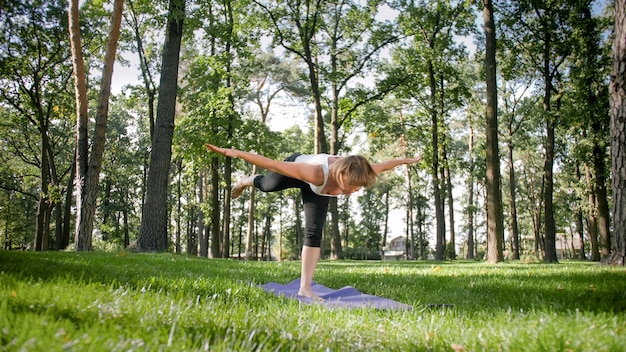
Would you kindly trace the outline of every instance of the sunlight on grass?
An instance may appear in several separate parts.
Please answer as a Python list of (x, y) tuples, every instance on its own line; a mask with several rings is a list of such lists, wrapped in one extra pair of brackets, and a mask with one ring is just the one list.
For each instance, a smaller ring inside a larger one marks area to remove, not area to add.
[(211, 260), (166, 254), (104, 253), (46, 253), (0, 252), (0, 351), (41, 351), (82, 350), (98, 351), (159, 350), (176, 351), (214, 350), (223, 351), (340, 351), (622, 351), (626, 343), (626, 270), (621, 267), (609, 267), (587, 262), (566, 262), (556, 265), (508, 263), (494, 266), (476, 262), (397, 262), (321, 261), (315, 280), (329, 287), (352, 286), (365, 293), (387, 297), (414, 306), (410, 311), (380, 311), (369, 309), (330, 309), (320, 305), (306, 305), (267, 293), (255, 285), (271, 281), (285, 283), (299, 277), (300, 262), (252, 262), (225, 260)]

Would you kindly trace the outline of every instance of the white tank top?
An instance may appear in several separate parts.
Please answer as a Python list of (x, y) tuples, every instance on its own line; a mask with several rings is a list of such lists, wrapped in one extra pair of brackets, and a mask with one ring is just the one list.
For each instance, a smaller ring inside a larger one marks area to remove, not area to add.
[(301, 155), (296, 158), (295, 161), (310, 164), (321, 165), (323, 170), (324, 177), (324, 181), (321, 185), (317, 186), (313, 184), (307, 182), (310, 186), (311, 190), (317, 195), (333, 197), (337, 197), (337, 195), (331, 195), (322, 193), (322, 191), (327, 184), (329, 173), (329, 168), (328, 159), (333, 155), (325, 154), (316, 154), (312, 155)]

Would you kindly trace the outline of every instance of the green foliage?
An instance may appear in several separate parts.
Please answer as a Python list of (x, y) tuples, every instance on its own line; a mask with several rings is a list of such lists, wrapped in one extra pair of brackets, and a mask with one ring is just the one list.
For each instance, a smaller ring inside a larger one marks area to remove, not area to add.
[[(626, 342), (626, 304), (623, 293), (626, 289), (626, 273), (622, 268), (600, 266), (586, 262), (568, 262), (558, 265), (506, 263), (496, 266), (473, 262), (390, 262), (322, 261), (315, 277), (318, 282), (333, 288), (350, 285), (364, 293), (387, 297), (414, 306), (410, 311), (379, 311), (368, 309), (328, 309), (320, 305), (303, 305), (294, 300), (277, 297), (253, 285), (271, 281), (285, 283), (299, 276), (300, 262), (249, 262), (225, 260), (211, 260), (166, 254), (100, 253), (44, 253), (0, 252), (0, 343), (6, 350), (83, 350), (100, 351), (123, 350), (190, 350), (323, 351), (492, 350), (515, 351), (619, 351)], [(449, 308), (432, 307), (428, 304), (449, 304)]]

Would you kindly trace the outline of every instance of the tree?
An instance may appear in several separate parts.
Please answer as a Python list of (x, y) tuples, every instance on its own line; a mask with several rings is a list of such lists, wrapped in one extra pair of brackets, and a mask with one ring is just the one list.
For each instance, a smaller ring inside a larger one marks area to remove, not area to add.
[(77, 135), (77, 181), (77, 212), (75, 246), (76, 251), (92, 250), (92, 236), (100, 174), (105, 144), (111, 83), (118, 42), (120, 34), (124, 0), (115, 0), (113, 10), (101, 81), (96, 113), (95, 131), (88, 163), (86, 151), (88, 142), (85, 135), (87, 119), (86, 112), (86, 80), (81, 46), (78, 9), (78, 0), (72, 0), (69, 11), (70, 21), (69, 26), (73, 60), (75, 71), (75, 90), (77, 105), (77, 124), (79, 131)]
[(592, 16), (591, 1), (577, 1), (572, 21), (574, 49), (570, 58), (570, 83), (566, 98), (569, 118), (567, 125), (572, 126), (572, 134), (576, 136), (577, 142), (572, 152), (583, 166), (588, 184), (586, 188), (591, 202), (587, 207), (589, 211), (589, 231), (592, 243), (597, 242), (596, 237), (599, 237), (599, 248), (593, 248), (592, 255), (593, 260), (606, 259), (610, 252), (610, 237), (609, 204), (607, 186), (608, 170), (606, 166), (607, 160), (607, 149), (609, 145), (610, 125), (608, 87), (606, 77), (610, 74), (609, 53), (602, 46), (601, 38), (607, 24), (602, 17)]
[[(11, 163), (14, 171), (7, 183), (2, 182), (2, 188), (12, 192), (33, 195), (37, 202), (33, 250), (50, 250), (52, 243), (51, 228), (52, 212), (56, 207), (57, 230), (62, 230), (63, 225), (61, 207), (63, 190), (72, 192), (64, 186), (64, 179), (71, 167), (58, 156), (67, 156), (67, 151), (63, 151), (67, 144), (67, 117), (70, 104), (67, 94), (71, 72), (65, 64), (70, 56), (66, 44), (67, 36), (64, 10), (66, 3), (59, 1), (46, 2), (38, 1), (15, 2), (0, 12), (0, 19), (3, 24), (0, 39), (0, 103), (2, 107), (5, 127), (11, 126), (2, 137), (8, 148), (2, 151), (12, 153), (22, 166), (18, 168), (16, 164)], [(31, 180), (33, 174), (37, 175), (38, 185), (32, 189), (30, 182), (12, 182), (11, 179), (22, 177)], [(56, 243), (57, 248), (62, 245), (61, 241)]]
[(424, 156), (432, 164), (431, 171), (436, 221), (436, 259), (443, 260), (445, 253), (445, 194), (446, 184), (440, 175), (443, 171), (445, 156), (442, 142), (446, 133), (445, 118), (454, 110), (463, 104), (463, 99), (469, 95), (469, 88), (461, 69), (467, 56), (464, 46), (457, 44), (454, 37), (468, 34), (473, 26), (474, 15), (468, 3), (462, 1), (454, 2), (400, 1), (396, 8), (401, 12), (398, 20), (406, 35), (411, 37), (410, 47), (394, 52), (394, 65), (411, 75), (397, 94), (411, 98), (420, 111), (420, 115), (430, 119), (431, 135), (430, 157)]
[(486, 82), (486, 110), (485, 114), (486, 124), (486, 180), (487, 202), (487, 233), (488, 245), (487, 258), (490, 263), (497, 263), (503, 261), (503, 251), (502, 247), (504, 239), (503, 217), (502, 210), (502, 195), (500, 181), (500, 159), (498, 143), (498, 119), (497, 114), (498, 106), (496, 72), (496, 38), (493, 5), (491, 0), (483, 0), (483, 11), (486, 42), (485, 62)]
[(556, 226), (554, 216), (554, 170), (556, 141), (555, 136), (555, 131), (560, 122), (560, 111), (564, 89), (563, 84), (564, 64), (571, 53), (571, 26), (568, 20), (573, 6), (571, 2), (560, 0), (545, 1), (541, 0), (526, 0), (508, 4), (503, 10), (505, 29), (514, 49), (520, 54), (519, 58), (530, 73), (541, 78), (543, 96), (542, 100), (545, 131), (545, 152), (543, 172), (543, 212), (545, 232), (544, 241), (544, 262), (558, 263), (556, 249)]
[(135, 44), (130, 46), (131, 51), (136, 51), (138, 56), (143, 87), (143, 91), (147, 99), (147, 117), (149, 124), (150, 140), (152, 140), (154, 135), (155, 115), (154, 107), (157, 93), (157, 87), (155, 81), (156, 72), (160, 72), (160, 67), (154, 67), (157, 63), (156, 57), (160, 52), (155, 48), (156, 44), (152, 41), (148, 41), (148, 39), (162, 33), (160, 29), (163, 25), (157, 15), (153, 13), (155, 9), (154, 1), (136, 0), (127, 0), (128, 4), (128, 11), (125, 12), (125, 20), (130, 25), (131, 33), (126, 33), (122, 32), (122, 35), (130, 38), (124, 38), (128, 41)]
[(183, 25), (185, 18), (185, 0), (169, 0), (167, 27), (162, 59), (162, 71), (159, 86), (159, 95), (155, 128), (149, 167), (146, 199), (142, 214), (142, 221), (137, 243), (138, 251), (163, 251), (167, 249), (168, 243), (168, 219), (167, 194), (172, 152), (172, 143), (174, 128), (174, 119), (176, 112), (176, 101), (178, 89), (178, 76), (179, 56), (183, 32)]
[(323, 111), (322, 106), (320, 80), (318, 69), (318, 48), (316, 40), (324, 9), (324, 0), (296, 0), (260, 2), (255, 0), (254, 2), (262, 8), (268, 16), (271, 23), (271, 30), (274, 36), (274, 41), (279, 43), (288, 53), (294, 55), (302, 60), (306, 67), (306, 75), (310, 83), (311, 93), (315, 110), (315, 153), (329, 153), (328, 145), (325, 134)]
[(613, 211), (615, 242), (615, 248), (607, 262), (624, 266), (626, 255), (626, 150), (626, 29), (626, 0), (615, 0), (615, 35), (613, 45), (613, 67), (610, 78), (611, 129), (611, 160), (613, 199)]
[[(397, 35), (389, 24), (377, 22), (375, 16), (379, 9), (379, 2), (370, 2), (365, 6), (351, 1), (326, 1), (320, 26), (320, 37), (318, 41), (319, 56), (328, 58), (329, 64), (325, 65), (323, 59), (317, 63), (319, 77), (324, 82), (328, 82), (327, 99), (329, 103), (330, 125), (330, 154), (339, 154), (343, 147), (345, 136), (350, 133), (351, 120), (359, 108), (373, 101), (381, 99), (400, 85), (401, 81), (396, 81), (390, 84), (380, 82), (371, 90), (352, 83), (368, 75), (368, 68), (377, 67), (377, 55), (391, 43), (397, 41)], [(338, 199), (332, 198), (329, 205), (329, 211), (331, 215), (331, 259), (339, 259), (343, 258), (339, 228)], [(345, 131), (341, 135), (342, 127)]]

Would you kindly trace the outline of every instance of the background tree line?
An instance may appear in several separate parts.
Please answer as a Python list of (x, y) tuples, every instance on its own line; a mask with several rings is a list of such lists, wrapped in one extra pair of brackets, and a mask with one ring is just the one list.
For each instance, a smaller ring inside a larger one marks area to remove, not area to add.
[[(300, 202), (297, 193), (261, 194), (251, 191), (235, 201), (230, 198), (230, 186), (241, 175), (259, 172), (247, 164), (206, 153), (205, 142), (257, 152), (278, 159), (293, 152), (342, 154), (361, 153), (373, 160), (423, 153), (424, 163), (383, 176), (376, 186), (353, 197), (332, 199), (323, 249), (329, 258), (379, 258), (390, 234), (407, 236), (406, 257), (426, 259), (432, 246), (434, 259), (486, 256), (492, 262), (534, 256), (553, 263), (563, 256), (602, 260), (617, 248), (623, 254), (623, 212), (614, 206), (611, 150), (610, 77), (616, 58), (611, 58), (619, 6), (591, 1), (381, 1), (319, 0), (257, 1), (143, 1), (48, 1), (3, 1), (0, 41), (0, 149), (0, 208), (4, 248), (64, 249), (71, 245), (77, 250), (124, 248), (132, 244), (142, 251), (171, 251), (209, 257), (297, 258), (302, 241)], [(113, 61), (126, 66), (130, 57), (139, 64), (138, 82), (110, 95)], [(298, 125), (276, 131), (268, 126), (273, 120), (298, 121)], [(403, 224), (393, 223), (392, 212), (403, 212)]]

